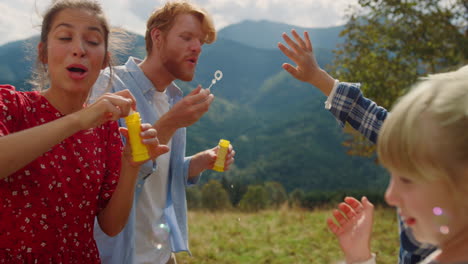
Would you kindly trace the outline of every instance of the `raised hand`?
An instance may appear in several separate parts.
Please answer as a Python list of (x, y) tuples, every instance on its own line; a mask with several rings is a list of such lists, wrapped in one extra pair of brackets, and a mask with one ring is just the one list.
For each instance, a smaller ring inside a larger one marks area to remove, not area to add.
[(309, 83), (317, 87), (326, 95), (330, 93), (334, 83), (334, 79), (321, 69), (316, 60), (314, 53), (312, 44), (309, 37), (308, 32), (304, 32), (304, 38), (301, 38), (295, 30), (292, 30), (291, 33), (294, 38), (294, 40), (289, 37), (286, 33), (283, 33), (283, 38), (290, 48), (287, 47), (281, 43), (278, 43), (279, 49), (298, 66), (294, 66), (288, 63), (284, 63), (282, 67), (295, 78), (301, 81)]
[(333, 217), (336, 221), (328, 217), (327, 222), (329, 229), (337, 236), (341, 248), (345, 256), (347, 263), (353, 263), (367, 260), (371, 258), (370, 239), (372, 231), (374, 206), (366, 197), (362, 197), (361, 202), (352, 197), (346, 197), (343, 202), (338, 205), (338, 209), (333, 210)]
[(295, 41), (290, 38), (286, 33), (283, 33), (283, 38), (290, 48), (288, 48), (281, 43), (278, 43), (278, 46), (283, 53), (295, 63), (298, 65), (295, 67), (288, 63), (283, 63), (283, 68), (287, 71), (293, 76), (298, 79), (305, 82), (311, 82), (314, 74), (321, 69), (318, 65), (314, 56), (313, 49), (308, 33), (309, 32), (304, 32), (304, 39), (300, 37), (298, 33), (294, 30), (292, 30), (291, 33), (295, 40)]

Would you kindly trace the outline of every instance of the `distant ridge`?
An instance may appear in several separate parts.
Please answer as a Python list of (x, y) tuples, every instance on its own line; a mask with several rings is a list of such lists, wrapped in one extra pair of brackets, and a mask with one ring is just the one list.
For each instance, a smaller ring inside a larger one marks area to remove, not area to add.
[(342, 40), (339, 36), (339, 34), (344, 28), (344, 26), (339, 26), (323, 28), (310, 28), (294, 26), (282, 23), (274, 22), (266, 20), (252, 21), (254, 20), (246, 20), (236, 24), (230, 25), (220, 30), (219, 37), (236, 41), (253, 47), (267, 49), (275, 49), (277, 48), (276, 44), (283, 41), (281, 36), (283, 32), (289, 33), (293, 28), (301, 34), (305, 31), (308, 31), (315, 48), (331, 49), (329, 50), (335, 49), (337, 44), (342, 42)]

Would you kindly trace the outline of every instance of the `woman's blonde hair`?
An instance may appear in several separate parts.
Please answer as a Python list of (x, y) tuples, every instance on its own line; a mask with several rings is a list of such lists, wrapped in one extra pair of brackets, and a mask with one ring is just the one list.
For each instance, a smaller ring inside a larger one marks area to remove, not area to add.
[(451, 187), (461, 188), (468, 194), (468, 150), (468, 65), (456, 71), (433, 75), (423, 79), (396, 103), (388, 117), (385, 121), (379, 135), (377, 146), (379, 159), (383, 166), (391, 170), (395, 170), (416, 181), (424, 181), (442, 177)]
[(166, 3), (163, 7), (158, 9), (153, 12), (147, 21), (147, 27), (145, 36), (146, 44), (146, 50), (148, 55), (151, 54), (153, 43), (151, 36), (151, 31), (156, 27), (164, 33), (167, 33), (171, 29), (174, 24), (176, 17), (181, 14), (190, 14), (198, 18), (202, 25), (202, 30), (205, 35), (204, 36), (203, 43), (212, 44), (216, 39), (216, 31), (211, 17), (208, 12), (192, 3), (185, 1), (171, 1)]

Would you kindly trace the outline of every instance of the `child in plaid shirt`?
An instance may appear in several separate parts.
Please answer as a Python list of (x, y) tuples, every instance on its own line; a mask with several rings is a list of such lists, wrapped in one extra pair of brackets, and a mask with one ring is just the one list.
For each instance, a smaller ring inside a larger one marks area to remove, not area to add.
[[(364, 97), (361, 92), (359, 84), (340, 82), (332, 77), (317, 64), (313, 51), (313, 48), (308, 34), (306, 31), (303, 38), (294, 30), (291, 31), (294, 40), (290, 38), (286, 33), (282, 35), (289, 48), (281, 43), (278, 44), (279, 49), (288, 57), (298, 65), (295, 67), (287, 63), (283, 64), (283, 68), (295, 78), (301, 81), (309, 83), (322, 91), (328, 98), (325, 103), (325, 108), (329, 110), (342, 125), (348, 123), (372, 142), (377, 144), (377, 139), (384, 120), (387, 118), (388, 114), (387, 110), (379, 106), (374, 102)], [(417, 263), (426, 257), (435, 250), (434, 246), (427, 244), (419, 243), (414, 237), (411, 231), (404, 226), (399, 216), (400, 226), (400, 245), (399, 264), (410, 264)]]

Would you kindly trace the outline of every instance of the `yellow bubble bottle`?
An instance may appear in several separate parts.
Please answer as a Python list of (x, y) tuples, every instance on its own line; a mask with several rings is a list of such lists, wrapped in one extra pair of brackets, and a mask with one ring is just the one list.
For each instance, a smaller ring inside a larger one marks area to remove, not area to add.
[(129, 115), (125, 119), (126, 124), (128, 129), (129, 138), (132, 152), (133, 161), (136, 162), (147, 160), (150, 158), (147, 147), (141, 142), (141, 135), (140, 137), (141, 129), (141, 121), (140, 114), (137, 112), (131, 111)]
[(220, 172), (224, 172), (224, 165), (226, 156), (230, 143), (230, 141), (222, 139), (221, 138), (218, 145), (219, 147), (217, 155), (217, 158), (214, 165), (213, 170)]

